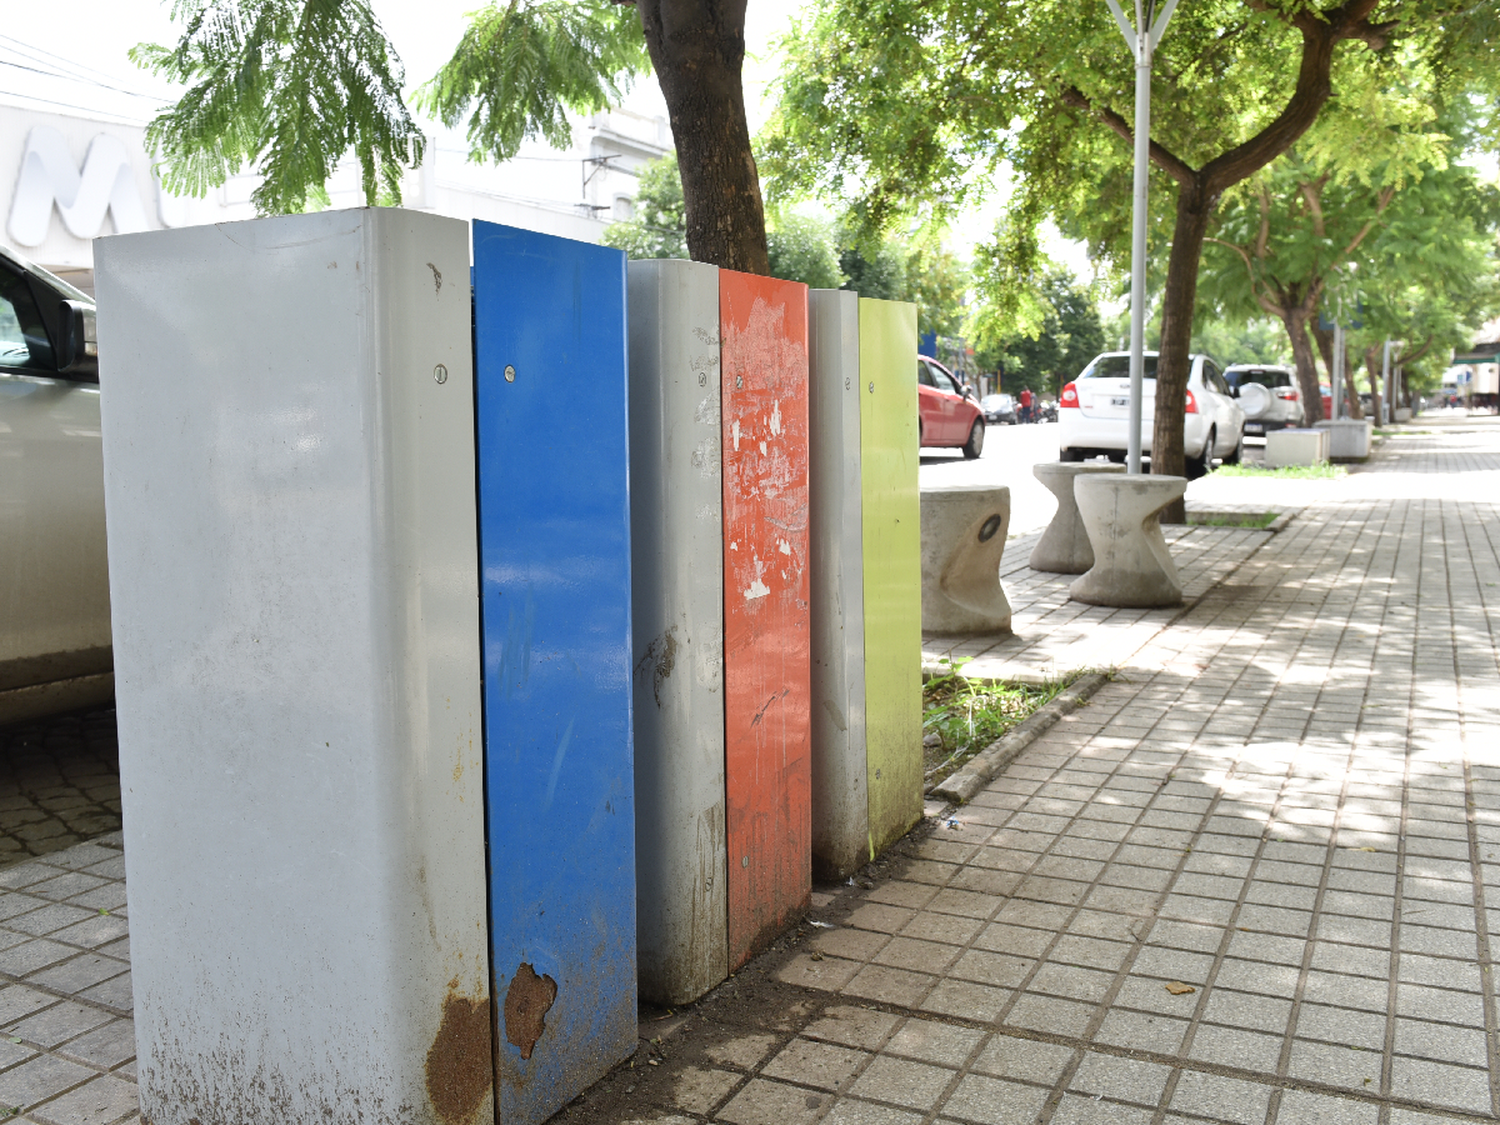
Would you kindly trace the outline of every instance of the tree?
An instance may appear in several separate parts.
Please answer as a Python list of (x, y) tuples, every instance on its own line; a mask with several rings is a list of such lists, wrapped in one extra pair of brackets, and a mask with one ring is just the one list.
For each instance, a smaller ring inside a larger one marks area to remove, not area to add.
[(1046, 277), (1039, 296), (1045, 307), (1035, 334), (996, 335), (982, 306), (971, 319), (980, 369), (995, 370), (1004, 364), (1004, 387), (1009, 390), (1024, 385), (1037, 392), (1060, 393), (1061, 387), (1107, 346), (1097, 304), (1091, 291), (1080, 285), (1072, 272), (1053, 268)]
[[(1049, 214), (1094, 242), (1101, 255), (1121, 263), (1128, 246), (1133, 69), (1106, 10), (1049, 0), (834, 0), (794, 35), (788, 45), (790, 64), (769, 138), (768, 165), (775, 192), (822, 191), (851, 198), (868, 223), (878, 226), (910, 210), (913, 199), (948, 209), (1010, 165), (1019, 185), (1010, 203), (1006, 238), (994, 253), (1023, 282), (1036, 272), (1038, 223)], [(1154, 472), (1183, 471), (1182, 425), (1198, 270), (1204, 240), (1220, 196), (1292, 147), (1314, 122), (1335, 90), (1354, 105), (1373, 98), (1416, 65), (1437, 66), (1475, 17), (1455, 0), (1386, 0), (1385, 19), (1373, 19), (1378, 0), (1206, 0), (1180, 7), (1155, 59), (1151, 161), (1157, 172), (1156, 199), (1170, 185), (1171, 249), (1166, 273), (1152, 443)], [(1406, 44), (1398, 61), (1388, 46), (1397, 35)], [(1160, 203), (1153, 206), (1157, 229), (1167, 217)]]
[[(595, 112), (619, 101), (624, 83), (654, 66), (665, 98), (684, 171), (684, 206), (688, 247), (694, 259), (761, 274), (769, 267), (757, 167), (751, 150), (742, 91), (745, 0), (638, 0), (632, 12), (629, 0), (507, 0), (478, 11), (447, 65), (419, 93), (418, 101), (451, 126), (470, 115), (471, 158), (505, 160), (527, 136), (565, 145), (570, 137), (567, 112)], [(253, 199), (261, 214), (295, 211), (326, 198), (324, 186), (339, 160), (352, 149), (360, 163), (367, 203), (399, 202), (401, 171), (420, 164), (424, 141), (402, 98), (403, 69), (366, 0), (176, 0), (174, 15), (184, 26), (175, 48), (143, 44), (131, 53), (136, 62), (190, 88), (180, 101), (148, 125), (147, 144), (159, 156), (164, 182), (175, 193), (198, 195), (248, 166), (265, 180)]]
[[(1470, 302), (1481, 277), (1492, 276), (1490, 223), (1479, 201), (1488, 195), (1470, 168), (1449, 161), (1449, 150), (1458, 142), (1447, 132), (1410, 133), (1388, 128), (1375, 130), (1361, 153), (1316, 161), (1295, 150), (1252, 179), (1250, 189), (1229, 200), (1204, 256), (1203, 294), (1209, 304), (1230, 314), (1263, 311), (1281, 319), (1291, 343), (1309, 423), (1322, 417), (1314, 344), (1331, 371), (1335, 333), (1319, 325), (1319, 311), (1328, 312), (1330, 286), (1357, 278), (1345, 302), (1352, 308), (1356, 296), (1418, 288), (1430, 300), (1429, 317), (1447, 301)], [(1371, 329), (1403, 339), (1414, 326), (1396, 327), (1384, 297), (1362, 316)], [(1349, 413), (1356, 418), (1363, 416), (1352, 366), (1346, 362)], [(1369, 148), (1384, 146), (1372, 166)], [(1428, 337), (1440, 330), (1428, 325)]]
[(647, 165), (641, 172), (635, 203), (635, 212), (631, 219), (610, 224), (605, 230), (601, 239), (603, 244), (624, 250), (632, 259), (687, 258), (685, 201), (676, 154), (669, 154)]

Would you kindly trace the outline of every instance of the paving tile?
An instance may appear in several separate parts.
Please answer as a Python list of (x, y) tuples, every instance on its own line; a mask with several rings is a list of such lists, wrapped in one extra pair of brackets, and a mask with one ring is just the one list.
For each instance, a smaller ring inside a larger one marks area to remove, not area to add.
[[(836, 1005), (825, 1009), (823, 1015), (804, 1029), (804, 1035), (831, 1041), (845, 1046), (867, 1050), (875, 1050), (901, 1021), (899, 1017), (868, 1008)], [(730, 1060), (720, 1059), (724, 1063)]]
[(958, 1069), (964, 1065), (984, 1036), (983, 1032), (974, 1029), (949, 1025), (921, 1019), (909, 1019), (884, 1049), (889, 1054)]
[(744, 1076), (735, 1072), (706, 1068), (688, 1067), (674, 1074), (671, 1101), (676, 1108), (695, 1113), (709, 1113), (720, 1104), (739, 1083), (744, 1080)]
[(1264, 1072), (1271, 1074), (1275, 1072), (1282, 1046), (1283, 1036), (1203, 1023), (1196, 1030), (1189, 1053), (1190, 1057), (1205, 1062)]
[(811, 954), (799, 954), (790, 960), (775, 973), (776, 978), (784, 983), (833, 992), (837, 992), (846, 986), (863, 967), (862, 962), (820, 955), (815, 961)]
[(919, 1007), (922, 1011), (986, 1023), (995, 1022), (1013, 994), (1013, 990), (1000, 988), (959, 979), (943, 979), (938, 982)]
[(31, 1111), (30, 1118), (46, 1125), (89, 1125), (116, 1121), (137, 1108), (138, 1101), (136, 1084), (111, 1075), (98, 1075), (84, 1085)]
[(1288, 1073), (1295, 1077), (1348, 1088), (1363, 1092), (1379, 1088), (1382, 1063), (1381, 1054), (1377, 1051), (1315, 1042), (1298, 1038), (1293, 1040), (1288, 1066)]
[(1214, 1074), (1183, 1070), (1169, 1104), (1172, 1110), (1245, 1125), (1259, 1125), (1264, 1121), (1271, 1087)]
[(1410, 1059), (1398, 1056), (1392, 1060), (1392, 1079), (1391, 1092), (1395, 1096), (1453, 1108), (1488, 1114), (1491, 1110), (1491, 1097), (1487, 1070), (1453, 1066), (1435, 1061)]
[(1299, 1037), (1320, 1040), (1377, 1051), (1383, 1050), (1386, 1030), (1386, 1016), (1384, 1012), (1373, 1012), (1304, 1002), (1299, 1011), (1296, 1033)]
[(1019, 986), (1035, 966), (1033, 959), (977, 949), (972, 949), (962, 954), (949, 968), (948, 976), (1003, 987)]
[(29, 1107), (54, 1096), (94, 1076), (95, 1071), (52, 1055), (40, 1054), (30, 1060), (0, 1074), (0, 1106)]
[(843, 995), (862, 998), (904, 1007), (916, 1007), (937, 980), (933, 976), (880, 965), (869, 964), (863, 967), (839, 990)]
[(6, 1028), (10, 1035), (45, 1048), (50, 1048), (109, 1022), (112, 1017), (97, 1008), (85, 1006), (72, 1001), (62, 1001)]
[(1150, 1125), (1153, 1118), (1153, 1111), (1147, 1108), (1119, 1103), (1106, 1099), (1101, 1095), (1086, 1096), (1069, 1093), (1063, 1096), (1050, 1120), (1055, 1125)]
[(1169, 1067), (1146, 1061), (1090, 1052), (1085, 1055), (1069, 1086), (1070, 1091), (1103, 1096), (1114, 1101), (1134, 1103), (1154, 1107), (1159, 1100), (1171, 1071)]
[(1045, 1089), (970, 1073), (963, 1078), (953, 1093), (941, 1107), (942, 1121), (959, 1121), (976, 1125), (1032, 1125), (1048, 1094)]
[(1225, 1026), (1280, 1034), (1284, 1032), (1293, 1007), (1291, 999), (1230, 990), (1222, 987), (1215, 987), (1209, 996), (1203, 1017), (1205, 1021)]
[(1095, 1015), (1095, 1005), (1026, 992), (1020, 995), (1003, 1018), (1008, 1026), (1061, 1035), (1082, 1036)]
[(1379, 1106), (1375, 1104), (1296, 1090), (1283, 1091), (1275, 1125), (1377, 1125), (1379, 1118)]
[(823, 1125), (921, 1125), (923, 1114), (915, 1111), (894, 1108), (848, 1098), (840, 1100), (827, 1117), (823, 1119)]
[[(801, 1038), (797, 1038), (785, 1046), (762, 1070), (762, 1076), (833, 1091), (840, 1089), (869, 1057), (866, 1053), (842, 1046)], [(696, 1112), (708, 1112), (705, 1108)]]
[(890, 1103), (927, 1112), (933, 1108), (956, 1076), (956, 1071), (926, 1063), (881, 1055), (874, 1060), (855, 1081), (849, 1091), (855, 1096)]
[(872, 963), (939, 975), (961, 954), (958, 946), (897, 936), (893, 938), (871, 959)]
[(818, 931), (809, 943), (816, 950), (827, 955), (860, 961), (868, 961), (893, 939), (889, 935), (873, 931), (848, 928)]
[(811, 1092), (805, 1089), (757, 1078), (748, 1083), (717, 1115), (720, 1120), (737, 1125), (811, 1125), (828, 1101), (828, 1095)]

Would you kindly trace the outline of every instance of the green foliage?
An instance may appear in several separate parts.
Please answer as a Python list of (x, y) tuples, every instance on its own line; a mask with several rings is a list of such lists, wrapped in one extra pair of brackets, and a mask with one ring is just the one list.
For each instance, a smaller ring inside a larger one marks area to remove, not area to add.
[(174, 194), (200, 196), (249, 165), (265, 178), (251, 198), (261, 214), (298, 212), (327, 202), (324, 185), (345, 153), (354, 151), (367, 203), (399, 202), (402, 169), (420, 164), (424, 141), (401, 101), (402, 67), (369, 6), (361, 0), (177, 0), (172, 17), (184, 25), (182, 38), (174, 48), (142, 43), (130, 52), (136, 64), (189, 88), (178, 103), (148, 124), (145, 144), (157, 156), (164, 186)]
[(418, 93), (415, 103), (452, 128), (467, 118), (471, 160), (513, 158), (524, 138), (543, 137), (554, 147), (565, 148), (573, 138), (566, 111), (594, 113), (618, 104), (631, 77), (650, 72), (650, 63), (635, 6), (600, 0), (508, 0), (476, 12), (449, 62)]
[(631, 259), (668, 258), (688, 259), (684, 194), (676, 154), (670, 153), (646, 166), (640, 176), (633, 218), (607, 226), (601, 239), (603, 244), (624, 250)]
[(812, 288), (840, 288), (845, 281), (835, 244), (834, 227), (826, 221), (795, 213), (785, 213), (771, 217), (767, 225), (767, 245), (771, 276), (801, 282)]
[(1053, 268), (1034, 290), (1040, 317), (1035, 334), (996, 334), (991, 327), (1001, 318), (989, 316), (990, 310), (981, 305), (973, 318), (977, 368), (994, 372), (1004, 363), (1003, 389), (1010, 393), (1025, 385), (1038, 392), (1057, 394), (1062, 384), (1077, 374), (1096, 354), (1109, 349), (1093, 293), (1066, 270)]
[(925, 748), (924, 777), (929, 782), (945, 777), (1050, 701), (1070, 682), (1066, 680), (1041, 686), (1020, 685), (967, 679), (961, 672), (968, 659), (953, 661), (951, 673), (930, 679), (923, 687), (924, 706), (923, 725), (924, 735), (937, 734), (937, 745)]
[[(1100, 119), (1133, 120), (1133, 66), (1107, 7), (1057, 0), (830, 0), (797, 26), (783, 46), (788, 61), (775, 113), (763, 137), (765, 171), (772, 195), (817, 194), (846, 201), (867, 230), (881, 230), (908, 216), (943, 216), (1009, 178), (1016, 184), (996, 240), (977, 254), (975, 279), (995, 337), (1037, 332), (1046, 313), (1039, 286), (1049, 267), (1038, 246), (1037, 225), (1050, 216), (1068, 236), (1085, 239), (1095, 260), (1119, 270), (1129, 262), (1132, 146)], [(1297, 82), (1302, 38), (1291, 22), (1303, 9), (1332, 10), (1329, 0), (1201, 0), (1180, 6), (1154, 58), (1151, 135), (1162, 151), (1196, 169), (1268, 127), (1285, 109)], [(1389, 0), (1374, 18), (1395, 21), (1394, 48), (1376, 52), (1354, 39), (1336, 46), (1326, 122), (1306, 144), (1309, 160), (1340, 152), (1349, 184), (1396, 159), (1387, 134), (1397, 128), (1415, 129), (1431, 108), (1482, 83), (1492, 107), (1500, 73), (1485, 27), (1496, 22), (1491, 6), (1451, 0)], [(1179, 185), (1153, 165), (1148, 236), (1159, 272), (1171, 236)]]
[(1250, 464), (1222, 465), (1214, 471), (1215, 477), (1242, 477), (1256, 479), (1339, 479), (1348, 475), (1348, 470), (1343, 467), (1324, 462), (1309, 466), (1283, 466), (1273, 469)]
[(1248, 363), (1257, 364), (1290, 365), (1293, 359), (1285, 329), (1280, 323), (1260, 316), (1240, 323), (1213, 317), (1202, 318), (1194, 333), (1192, 351), (1209, 355), (1224, 365)]
[(847, 278), (843, 287), (874, 299), (906, 301), (917, 304), (919, 337), (931, 334), (941, 337), (957, 335), (963, 323), (965, 294), (971, 280), (968, 269), (930, 233), (909, 241), (895, 236), (872, 240), (873, 250), (868, 257), (855, 228), (846, 222), (841, 231), (840, 265)]

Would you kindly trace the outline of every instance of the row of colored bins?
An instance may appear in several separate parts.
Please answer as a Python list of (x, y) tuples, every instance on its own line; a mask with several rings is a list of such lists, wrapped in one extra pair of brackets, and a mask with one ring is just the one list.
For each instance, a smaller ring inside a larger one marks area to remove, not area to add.
[(475, 222), (470, 292), (466, 223), (381, 208), (102, 239), (97, 256), (118, 704), (142, 1107), (152, 1121), (334, 1119), (539, 1123), (635, 1047), (636, 990), (664, 1003), (701, 996), (807, 906), (812, 871), (847, 873), (907, 829), (921, 812), (914, 319), (911, 309), (684, 262), (627, 262), (616, 250)]

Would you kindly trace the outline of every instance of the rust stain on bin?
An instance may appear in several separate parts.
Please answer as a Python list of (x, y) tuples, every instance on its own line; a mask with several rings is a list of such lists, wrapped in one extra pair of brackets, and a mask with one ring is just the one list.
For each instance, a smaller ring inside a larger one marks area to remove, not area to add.
[(488, 1000), (461, 996), (456, 992), (458, 981), (450, 982), (438, 1033), (427, 1055), (425, 1070), (428, 1097), (439, 1118), (449, 1125), (463, 1125), (471, 1121), (492, 1086), (491, 1041)]
[(545, 1030), (544, 1017), (555, 1001), (558, 989), (556, 981), (549, 975), (538, 976), (530, 963), (521, 963), (507, 990), (503, 1007), (506, 1040), (519, 1049), (522, 1059), (530, 1060), (535, 1045)]

